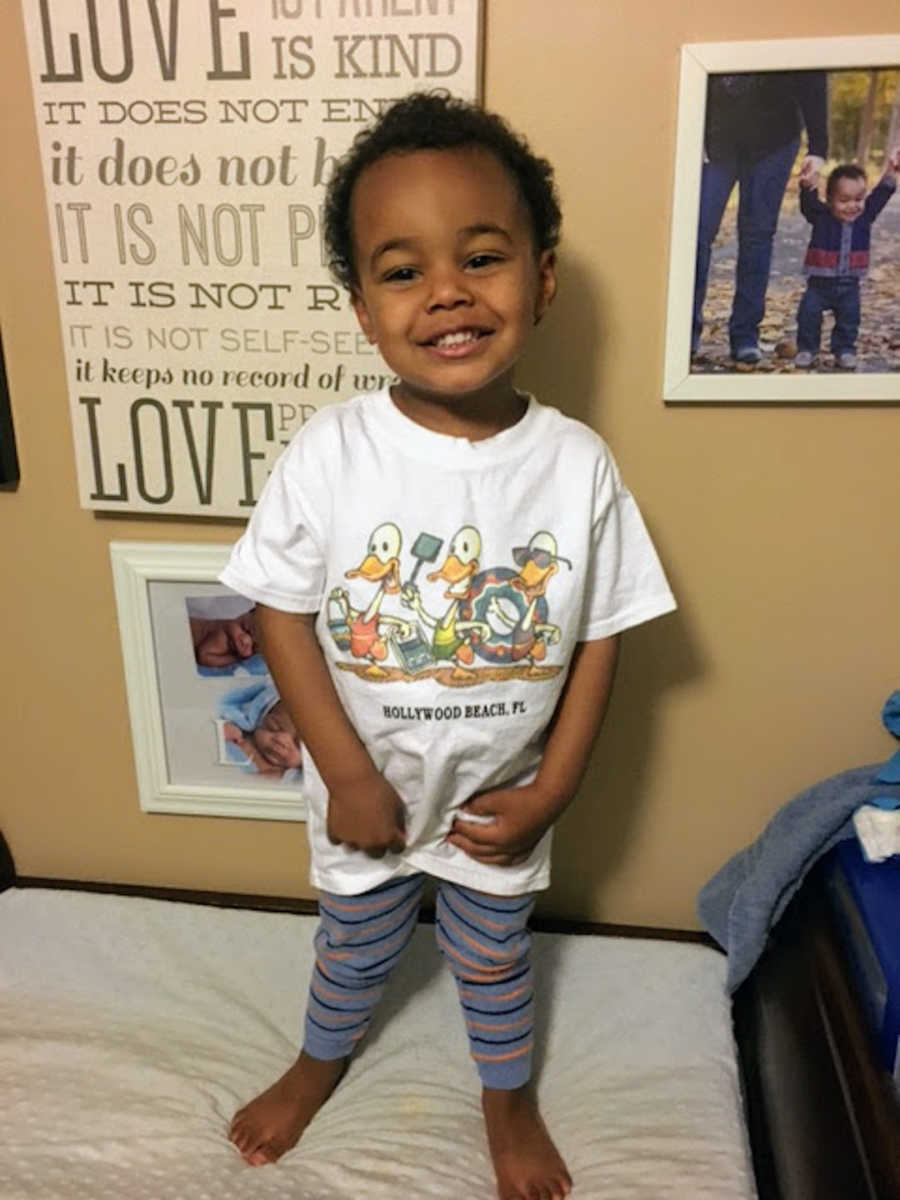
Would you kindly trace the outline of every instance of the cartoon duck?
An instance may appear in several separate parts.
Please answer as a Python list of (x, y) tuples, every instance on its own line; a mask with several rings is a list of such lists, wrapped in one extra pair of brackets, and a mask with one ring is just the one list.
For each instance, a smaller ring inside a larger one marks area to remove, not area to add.
[(347, 579), (361, 578), (378, 586), (375, 595), (364, 612), (351, 607), (347, 591), (342, 588), (334, 588), (328, 598), (339, 606), (349, 629), (349, 649), (354, 658), (368, 658), (370, 665), (365, 672), (367, 678), (386, 678), (387, 672), (380, 664), (387, 658), (388, 646), (385, 636), (386, 630), (393, 628), (402, 634), (409, 631), (409, 624), (401, 619), (382, 615), (380, 609), (385, 596), (400, 592), (399, 559), (402, 542), (401, 532), (395, 524), (386, 522), (376, 528), (370, 536), (366, 554), (359, 567), (344, 572)]
[(528, 660), (530, 670), (535, 670), (537, 663), (545, 658), (547, 645), (557, 642), (561, 636), (559, 626), (537, 620), (536, 611), (539, 599), (544, 596), (549, 581), (558, 569), (557, 564), (564, 561), (571, 570), (571, 561), (557, 554), (557, 544), (553, 535), (546, 531), (538, 531), (530, 540), (526, 547), (513, 547), (512, 557), (519, 570), (518, 574), (509, 580), (509, 586), (521, 595), (526, 603), (516, 620), (512, 619), (506, 608), (495, 599), (490, 602), (490, 616), (510, 630), (510, 661)]
[(490, 636), (490, 627), (483, 622), (458, 619), (460, 606), (469, 596), (470, 582), (478, 571), (482, 542), (479, 531), (474, 526), (467, 525), (458, 530), (451, 541), (446, 560), (439, 570), (428, 574), (429, 583), (442, 580), (450, 584), (443, 597), (451, 602), (442, 617), (434, 617), (424, 609), (417, 585), (411, 581), (404, 586), (401, 599), (403, 604), (414, 609), (418, 617), (432, 630), (432, 654), (436, 662), (452, 660), (455, 664), (451, 677), (459, 681), (476, 679), (476, 673), (466, 669), (475, 660), (471, 642), (478, 636)]

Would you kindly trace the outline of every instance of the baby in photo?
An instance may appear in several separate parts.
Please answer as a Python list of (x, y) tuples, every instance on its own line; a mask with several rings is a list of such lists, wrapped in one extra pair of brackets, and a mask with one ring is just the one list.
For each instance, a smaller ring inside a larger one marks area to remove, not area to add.
[(828, 311), (835, 313), (830, 345), (836, 366), (844, 371), (857, 368), (856, 346), (860, 321), (860, 281), (868, 271), (872, 224), (896, 190), (900, 159), (900, 146), (887, 155), (885, 170), (879, 183), (867, 194), (867, 178), (862, 168), (854, 164), (840, 164), (828, 175), (825, 203), (820, 200), (815, 185), (800, 180), (800, 210), (812, 228), (804, 265), (807, 285), (798, 310), (796, 367), (806, 369), (813, 366), (819, 353), (823, 315)]
[(220, 761), (233, 763), (250, 772), (287, 781), (299, 778), (302, 754), (301, 743), (295, 726), (275, 688), (268, 681), (252, 684), (227, 694), (221, 702), (217, 724), (220, 746)]

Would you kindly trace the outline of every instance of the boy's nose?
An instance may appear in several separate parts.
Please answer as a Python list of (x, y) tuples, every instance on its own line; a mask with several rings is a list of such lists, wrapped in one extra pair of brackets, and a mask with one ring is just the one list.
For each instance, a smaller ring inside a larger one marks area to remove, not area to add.
[(433, 278), (428, 300), (428, 307), (429, 311), (442, 308), (451, 309), (472, 303), (472, 294), (465, 276), (455, 270), (445, 270)]

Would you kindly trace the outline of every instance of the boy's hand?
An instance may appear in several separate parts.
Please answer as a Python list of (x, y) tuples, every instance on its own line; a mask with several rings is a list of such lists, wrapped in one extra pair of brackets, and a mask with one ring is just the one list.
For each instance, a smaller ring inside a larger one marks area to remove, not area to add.
[(380, 858), (387, 852), (399, 853), (405, 848), (405, 809), (399, 796), (382, 774), (374, 772), (361, 780), (329, 788), (327, 834), (333, 845), (343, 844), (352, 850), (360, 850), (372, 857)]
[[(462, 805), (446, 840), (480, 862), (500, 866), (513, 866), (525, 861), (554, 820), (553, 804), (535, 783), (523, 787), (501, 788), (480, 793)], [(491, 819), (490, 823), (466, 821), (466, 813)]]
[(798, 179), (800, 186), (805, 187), (812, 188), (817, 186), (820, 174), (824, 166), (824, 161), (821, 157), (813, 155), (808, 155), (802, 161)]
[(900, 173), (900, 144), (891, 151), (886, 160), (886, 173), (895, 174)]

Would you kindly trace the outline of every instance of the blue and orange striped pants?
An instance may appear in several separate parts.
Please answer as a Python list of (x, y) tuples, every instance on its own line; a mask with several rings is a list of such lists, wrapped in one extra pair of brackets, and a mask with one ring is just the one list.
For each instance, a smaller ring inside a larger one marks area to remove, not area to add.
[[(533, 1041), (533, 979), (529, 961), (530, 935), (526, 926), (536, 898), (531, 894), (498, 898), (440, 879), (436, 903), (436, 939), (457, 983), (472, 1055), (484, 1087), (510, 1089), (523, 1085), (530, 1078)], [(320, 895), (320, 923), (315, 937), (316, 959), (306, 1015), (304, 1049), (313, 1058), (329, 1060), (348, 1056), (367, 1030), (391, 972), (412, 938), (427, 876), (418, 874), (393, 880), (360, 896)]]

